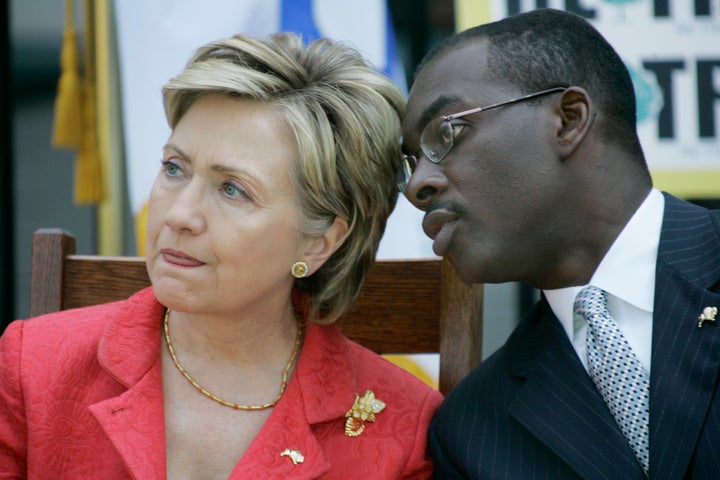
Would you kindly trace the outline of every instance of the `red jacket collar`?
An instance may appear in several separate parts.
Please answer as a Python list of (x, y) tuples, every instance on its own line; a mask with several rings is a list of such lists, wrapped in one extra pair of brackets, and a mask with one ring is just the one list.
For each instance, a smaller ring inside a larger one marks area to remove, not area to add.
[[(231, 478), (241, 478), (259, 469), (273, 474), (268, 478), (289, 479), (316, 478), (331, 468), (312, 430), (313, 425), (344, 418), (359, 392), (355, 368), (350, 352), (350, 344), (336, 326), (309, 324), (297, 366), (286, 391), (258, 435), (232, 473)], [(162, 385), (160, 373), (161, 325), (164, 306), (158, 303), (151, 287), (139, 292), (115, 309), (98, 346), (98, 357), (103, 369), (129, 389), (124, 393), (91, 406), (92, 411), (136, 478), (161, 477), (164, 470), (165, 447)], [(286, 449), (301, 451), (305, 459), (302, 468), (296, 468), (289, 459), (280, 454)], [(144, 413), (142, 420), (136, 416), (141, 409)], [(340, 429), (345, 422), (337, 422)]]

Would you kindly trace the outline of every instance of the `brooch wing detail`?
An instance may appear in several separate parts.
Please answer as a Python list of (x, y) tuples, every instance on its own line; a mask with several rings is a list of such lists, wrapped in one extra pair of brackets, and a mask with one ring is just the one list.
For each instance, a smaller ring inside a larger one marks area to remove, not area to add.
[(351, 437), (356, 437), (363, 433), (366, 427), (365, 422), (376, 422), (376, 415), (384, 410), (387, 405), (381, 400), (376, 398), (374, 392), (367, 390), (362, 396), (356, 395), (354, 403), (352, 407), (346, 414), (345, 435)]

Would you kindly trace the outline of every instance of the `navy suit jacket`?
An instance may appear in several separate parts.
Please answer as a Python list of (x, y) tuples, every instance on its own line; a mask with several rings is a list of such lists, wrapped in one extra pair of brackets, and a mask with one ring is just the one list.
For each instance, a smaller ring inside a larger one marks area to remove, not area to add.
[[(505, 345), (473, 371), (448, 396), (432, 423), (429, 434), (430, 450), (435, 462), (435, 479), (638, 479), (646, 478), (632, 451), (579, 359), (561, 325), (543, 297), (517, 327)], [(650, 479), (720, 479), (720, 396), (718, 390), (720, 367), (720, 314), (717, 322), (706, 322), (699, 329), (698, 316), (706, 306), (720, 307), (720, 211), (710, 211), (665, 194), (665, 209), (657, 262), (654, 308), (650, 390)]]

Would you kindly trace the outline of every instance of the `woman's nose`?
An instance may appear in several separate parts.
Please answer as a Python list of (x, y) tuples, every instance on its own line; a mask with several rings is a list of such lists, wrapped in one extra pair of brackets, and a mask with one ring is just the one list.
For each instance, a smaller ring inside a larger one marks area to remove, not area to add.
[(197, 234), (202, 231), (205, 225), (204, 207), (206, 203), (204, 197), (204, 189), (199, 185), (191, 181), (175, 198), (172, 202), (166, 214), (165, 219), (167, 225), (172, 229), (176, 231), (188, 231), (194, 234)]

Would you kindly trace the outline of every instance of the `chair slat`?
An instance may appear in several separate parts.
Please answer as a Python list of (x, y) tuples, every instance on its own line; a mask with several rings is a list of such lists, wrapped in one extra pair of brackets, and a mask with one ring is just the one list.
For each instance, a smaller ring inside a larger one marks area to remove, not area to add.
[[(376, 262), (354, 306), (339, 322), (339, 326), (348, 337), (378, 353), (440, 353), (440, 391), (445, 394), (480, 361), (482, 338), (482, 286), (463, 284), (450, 261), (438, 259), (414, 259), (410, 260), (380, 260)], [(124, 299), (150, 284), (144, 259), (139, 257), (111, 257), (75, 255), (75, 238), (69, 233), (60, 229), (40, 229), (33, 235), (30, 301), (30, 316)]]

